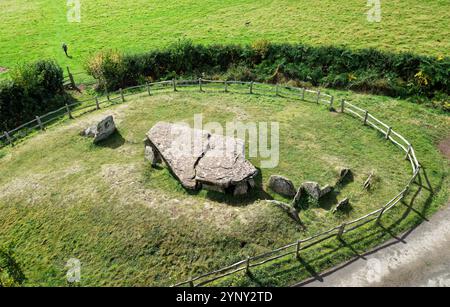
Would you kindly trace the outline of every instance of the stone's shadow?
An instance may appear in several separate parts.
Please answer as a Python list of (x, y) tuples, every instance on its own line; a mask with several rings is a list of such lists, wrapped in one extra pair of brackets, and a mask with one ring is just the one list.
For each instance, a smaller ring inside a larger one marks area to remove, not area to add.
[(335, 185), (335, 189), (340, 190), (338, 189), (342, 188), (351, 183), (354, 181), (354, 177), (353, 172), (349, 172), (342, 180), (337, 180), (337, 181)]
[(333, 191), (322, 197), (319, 201), (319, 207), (328, 211), (332, 210), (338, 203), (338, 196), (340, 193), (339, 191), (333, 190)]
[[(260, 168), (257, 168), (258, 172), (254, 179), (255, 183), (255, 187), (251, 189), (247, 195), (241, 196), (234, 196), (233, 191), (229, 191), (225, 194), (219, 192), (213, 191), (207, 191), (206, 197), (213, 201), (224, 203), (235, 206), (244, 206), (253, 203), (258, 200), (272, 200), (273, 198), (264, 190), (263, 186), (262, 173)], [(195, 195), (199, 193), (199, 191), (187, 191), (190, 195)]]
[(122, 146), (125, 142), (125, 140), (119, 131), (116, 128), (116, 131), (105, 140), (99, 142), (95, 145), (102, 147), (105, 147), (113, 149), (116, 149)]

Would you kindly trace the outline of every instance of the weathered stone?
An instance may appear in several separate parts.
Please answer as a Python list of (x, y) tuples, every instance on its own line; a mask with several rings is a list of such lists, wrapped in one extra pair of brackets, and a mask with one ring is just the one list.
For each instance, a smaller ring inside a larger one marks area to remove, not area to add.
[(270, 200), (267, 202), (269, 202), (276, 205), (288, 214), (299, 226), (305, 230), (306, 228), (302, 221), (301, 220), (298, 212), (293, 206), (279, 201), (274, 200)]
[(321, 198), (325, 196), (331, 192), (333, 191), (333, 187), (329, 185), (326, 185), (325, 187), (320, 190), (320, 193), (319, 198)]
[(239, 186), (238, 192), (243, 191), (245, 187), (239, 185), (245, 182), (245, 186), (248, 190), (247, 182), (251, 180), (257, 174), (257, 170), (250, 162), (245, 159), (245, 149), (244, 142), (238, 139), (211, 134), (203, 130), (193, 129), (186, 125), (181, 125), (165, 123), (162, 122), (157, 124), (148, 132), (147, 137), (148, 141), (151, 145), (161, 156), (164, 161), (185, 188), (192, 189), (198, 188), (202, 186), (208, 189), (223, 192), (230, 187), (235, 187)]
[(301, 188), (311, 197), (315, 200), (319, 200), (321, 194), (321, 190), (319, 184), (315, 182), (306, 182), (302, 184)]
[(107, 116), (102, 120), (95, 125), (92, 126), (84, 130), (83, 136), (93, 137), (94, 138), (93, 143), (97, 143), (106, 139), (116, 131), (116, 127), (114, 121), (113, 116)]
[(336, 206), (333, 211), (333, 213), (334, 213), (341, 210), (345, 210), (346, 206), (347, 208), (349, 204), (349, 200), (350, 199), (346, 198), (342, 200), (336, 205)]
[(272, 175), (269, 179), (269, 188), (273, 191), (284, 196), (290, 197), (294, 197), (296, 194), (296, 190), (292, 181), (284, 177), (276, 175)]
[(240, 196), (245, 195), (248, 193), (248, 189), (249, 187), (247, 183), (247, 182), (244, 181), (236, 185), (233, 193), (235, 197), (236, 196)]
[(353, 175), (351, 169), (347, 168), (341, 168), (339, 172), (339, 178), (337, 182), (337, 185), (342, 183), (347, 180), (351, 180), (353, 177)]

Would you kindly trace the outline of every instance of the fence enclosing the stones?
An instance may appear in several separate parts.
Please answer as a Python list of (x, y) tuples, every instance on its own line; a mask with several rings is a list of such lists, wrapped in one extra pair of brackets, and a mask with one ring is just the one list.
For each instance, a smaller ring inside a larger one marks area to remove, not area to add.
[(204, 92), (226, 92), (248, 94), (271, 95), (311, 102), (326, 106), (331, 110), (342, 113), (346, 113), (360, 120), (363, 125), (369, 126), (379, 131), (388, 140), (397, 146), (405, 153), (405, 157), (411, 164), (411, 176), (401, 191), (379, 209), (358, 218), (317, 234), (305, 239), (301, 239), (268, 252), (252, 256), (220, 269), (191, 278), (173, 286), (202, 286), (225, 277), (242, 271), (249, 273), (250, 269), (290, 255), (299, 257), (301, 252), (331, 238), (342, 238), (345, 234), (373, 221), (379, 223), (383, 215), (399, 204), (409, 191), (411, 186), (419, 175), (421, 166), (417, 159), (414, 148), (410, 142), (392, 128), (365, 110), (345, 100), (336, 101), (334, 96), (324, 93), (319, 90), (254, 82), (209, 80), (200, 79), (196, 80), (175, 80), (155, 82), (123, 89), (113, 93), (104, 92), (105, 96), (101, 101), (98, 97), (73, 103), (43, 115), (37, 116), (32, 120), (10, 131), (5, 131), (0, 137), (0, 147), (13, 144), (18, 140), (33, 131), (44, 130), (47, 125), (63, 117), (73, 118), (73, 112), (88, 108), (101, 109), (104, 105), (125, 102), (128, 96), (143, 92), (150, 95), (162, 92), (188, 90), (192, 90)]

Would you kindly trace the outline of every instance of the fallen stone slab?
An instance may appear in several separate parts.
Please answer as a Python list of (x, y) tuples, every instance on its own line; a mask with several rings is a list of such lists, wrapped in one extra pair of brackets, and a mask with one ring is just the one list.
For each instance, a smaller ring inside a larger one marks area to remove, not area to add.
[(83, 136), (92, 137), (94, 143), (97, 143), (101, 141), (105, 140), (116, 131), (116, 128), (113, 116), (107, 116), (96, 124), (84, 130), (82, 134)]
[(292, 181), (284, 177), (276, 175), (272, 175), (269, 179), (269, 183), (268, 185), (271, 190), (275, 192), (284, 196), (290, 197), (294, 197), (296, 193), (296, 190)]
[(193, 129), (186, 125), (161, 122), (153, 127), (147, 134), (146, 145), (146, 155), (153, 165), (161, 158), (184, 187), (188, 189), (194, 189), (203, 188), (224, 193), (230, 189), (235, 195), (243, 195), (254, 186), (254, 178), (258, 171), (250, 162), (245, 159), (245, 146), (243, 140), (212, 134), (203, 130)]

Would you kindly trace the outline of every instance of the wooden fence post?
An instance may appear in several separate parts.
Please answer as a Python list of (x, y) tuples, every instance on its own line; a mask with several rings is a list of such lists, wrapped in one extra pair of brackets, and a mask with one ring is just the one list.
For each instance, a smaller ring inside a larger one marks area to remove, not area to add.
[(388, 140), (392, 131), (392, 127), (389, 127), (387, 132), (386, 135), (386, 139)]
[(410, 143), (408, 146), (407, 152), (405, 158), (405, 160), (408, 160), (409, 158), (410, 153), (411, 153), (412, 146)]
[(44, 128), (40, 117), (38, 116), (36, 116), (36, 119), (39, 126), (41, 130), (44, 130)]
[(228, 92), (228, 83), (226, 79), (224, 82), (225, 88), (225, 92)]
[(333, 110), (334, 96), (331, 96), (330, 101), (330, 110)]
[(250, 272), (250, 256), (247, 256), (246, 265), (246, 274), (249, 274)]
[(10, 145), (13, 145), (13, 143), (12, 139), (10, 135), (6, 130), (4, 133), (4, 136), (5, 134), (7, 140)]
[(175, 93), (177, 91), (176, 84), (176, 80), (174, 79), (172, 79), (173, 89)]
[(344, 113), (345, 107), (345, 101), (343, 98), (341, 101), (341, 113)]
[(379, 224), (380, 224), (381, 219), (383, 214), (384, 214), (385, 208), (382, 208), (382, 209), (379, 214), (376, 220), (376, 223)]
[(302, 98), (301, 98), (304, 102), (305, 98), (306, 88), (303, 88), (302, 91)]
[(252, 81), (250, 84), (250, 94), (253, 94), (253, 86), (254, 82)]
[(342, 240), (342, 237), (344, 233), (345, 229), (346, 223), (343, 223), (340, 227), (338, 232), (337, 237), (340, 240)]
[(110, 98), (109, 93), (106, 87), (105, 86), (105, 91), (108, 102), (109, 100), (110, 102)]
[(199, 78), (199, 88), (200, 92), (203, 92), (202, 83), (202, 78)]
[(300, 258), (300, 254), (301, 240), (297, 240), (296, 251), (296, 257), (297, 259)]
[(119, 91), (120, 91), (120, 93), (122, 102), (126, 102), (125, 101), (123, 90), (121, 87)]
[(316, 101), (318, 105), (320, 102), (320, 96), (321, 94), (320, 89), (317, 93), (317, 101)]
[(66, 102), (65, 108), (66, 106), (66, 112), (69, 118), (72, 119), (73, 119), (73, 117), (69, 106)]
[(149, 96), (151, 96), (151, 90), (150, 85), (151, 84), (147, 83), (147, 91)]
[(72, 74), (71, 73), (69, 68), (67, 65), (67, 70), (69, 77), (71, 85), (73, 89), (77, 89), (77, 87)]
[(96, 105), (96, 109), (99, 110), (100, 109), (99, 100), (97, 96), (95, 98)]
[(365, 111), (364, 124), (365, 126), (367, 123), (369, 112), (368, 111)]

